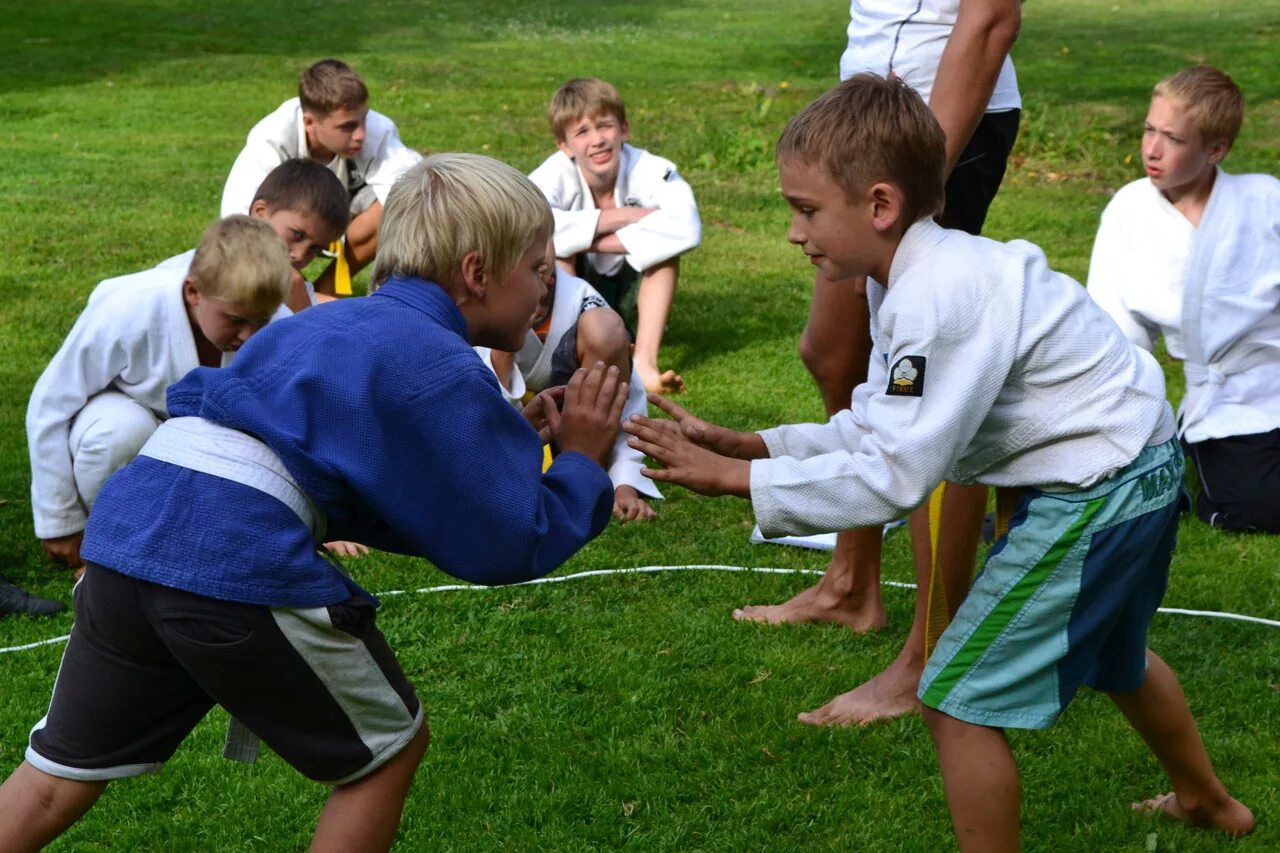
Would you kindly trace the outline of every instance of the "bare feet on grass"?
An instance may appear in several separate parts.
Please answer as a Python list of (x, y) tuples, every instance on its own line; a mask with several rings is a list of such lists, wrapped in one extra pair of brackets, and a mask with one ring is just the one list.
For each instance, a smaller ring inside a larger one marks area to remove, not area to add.
[(858, 599), (828, 589), (824, 580), (778, 605), (749, 605), (733, 610), (733, 619), (740, 621), (754, 621), (775, 625), (785, 623), (812, 622), (825, 622), (843, 625), (858, 633), (864, 633), (884, 627), (887, 623), (882, 601), (878, 594), (868, 600)]
[(660, 371), (655, 367), (646, 367), (636, 362), (635, 368), (648, 392), (666, 395), (681, 393), (687, 389), (683, 378), (672, 369)]
[(923, 665), (904, 650), (888, 668), (854, 689), (838, 696), (818, 709), (798, 714), (799, 721), (810, 725), (865, 725), (880, 720), (889, 719), (918, 711), (919, 705), (916, 694)]
[(1158, 814), (1197, 826), (1217, 829), (1235, 836), (1245, 835), (1253, 830), (1255, 823), (1254, 815), (1247, 807), (1224, 792), (1219, 800), (1211, 803), (1193, 803), (1180, 799), (1176, 793), (1171, 792), (1131, 805), (1135, 811), (1148, 816)]

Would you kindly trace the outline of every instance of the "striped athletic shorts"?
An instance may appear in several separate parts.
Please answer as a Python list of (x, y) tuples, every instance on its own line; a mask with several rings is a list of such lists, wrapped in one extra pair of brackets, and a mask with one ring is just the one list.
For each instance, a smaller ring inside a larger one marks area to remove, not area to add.
[(157, 771), (216, 702), (290, 764), (310, 779), (335, 784), (361, 779), (400, 752), (423, 726), (423, 709), (374, 621), (374, 604), (359, 597), (323, 608), (277, 608), (221, 601), (149, 583), (90, 563), (74, 594), (75, 623), (56, 679), (48, 713), (33, 729), (25, 759), (36, 768), (57, 777), (97, 782)]
[(1138, 689), (1145, 679), (1147, 630), (1166, 589), (1180, 510), (1184, 504), (1183, 456), (1175, 440), (1145, 448), (1133, 463), (1098, 485), (1080, 492), (1048, 493), (1030, 490), (1021, 498), (1007, 534), (995, 544), (984, 567), (925, 667), (917, 695), (923, 704), (961, 720), (985, 726), (1038, 729), (1050, 726), (1082, 685), (1111, 693)]

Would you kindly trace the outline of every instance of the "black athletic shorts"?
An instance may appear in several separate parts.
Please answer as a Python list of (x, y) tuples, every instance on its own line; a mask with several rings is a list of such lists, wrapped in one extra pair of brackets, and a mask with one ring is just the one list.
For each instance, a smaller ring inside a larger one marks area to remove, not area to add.
[(936, 219), (942, 226), (980, 235), (990, 205), (997, 193), (1006, 170), (1008, 159), (1017, 136), (1020, 118), (1020, 109), (984, 114), (968, 143), (958, 159), (945, 188), (946, 198), (944, 210)]
[(1186, 453), (1196, 467), (1200, 483), (1200, 490), (1195, 502), (1196, 515), (1210, 525), (1227, 530), (1280, 533), (1280, 429), (1269, 432), (1215, 439), (1185, 445)]
[(356, 780), (376, 769), (402, 750), (423, 725), (423, 710), (374, 621), (374, 604), (358, 597), (330, 607), (278, 608), (225, 602), (134, 579), (90, 563), (73, 593), (75, 621), (57, 677), (48, 713), (32, 731), (26, 759), (38, 769), (55, 776), (81, 780), (106, 780), (157, 771), (215, 703), (221, 705), (292, 766), (311, 779), (336, 784)]

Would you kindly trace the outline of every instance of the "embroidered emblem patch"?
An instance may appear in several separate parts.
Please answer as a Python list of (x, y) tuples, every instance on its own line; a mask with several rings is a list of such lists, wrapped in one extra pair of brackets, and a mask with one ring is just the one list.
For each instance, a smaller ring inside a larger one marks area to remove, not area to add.
[(902, 357), (896, 362), (891, 370), (888, 386), (886, 391), (886, 395), (922, 397), (923, 393), (926, 367), (926, 359), (922, 356), (911, 355)]

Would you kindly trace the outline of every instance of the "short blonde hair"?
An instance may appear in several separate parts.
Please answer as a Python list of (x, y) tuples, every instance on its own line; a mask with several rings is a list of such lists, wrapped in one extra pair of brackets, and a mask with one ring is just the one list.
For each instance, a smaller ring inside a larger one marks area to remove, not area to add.
[(238, 213), (212, 223), (203, 234), (187, 275), (194, 280), (198, 291), (205, 297), (239, 303), (252, 313), (267, 316), (275, 312), (288, 296), (291, 284), (292, 269), (287, 248), (281, 238), (267, 222)]
[(378, 247), (372, 279), (374, 288), (393, 277), (414, 276), (449, 288), (467, 253), (478, 252), (482, 269), (498, 279), (509, 274), (538, 232), (552, 230), (552, 214), (546, 198), (524, 174), (503, 162), (481, 155), (447, 152), (427, 157), (401, 176), (389, 191), (379, 228)]
[(621, 123), (627, 123), (625, 107), (617, 89), (607, 82), (598, 78), (575, 78), (562, 85), (554, 94), (550, 104), (549, 117), (551, 128), (557, 140), (564, 141), (569, 125), (585, 117), (612, 115)]
[(368, 103), (368, 91), (365, 84), (352, 68), (340, 60), (330, 58), (318, 61), (300, 73), (298, 90), (301, 107), (308, 113), (325, 116), (338, 109), (357, 109)]
[(856, 74), (826, 92), (789, 121), (777, 144), (775, 154), (778, 162), (792, 159), (821, 168), (851, 201), (879, 180), (896, 184), (903, 196), (903, 217), (906, 225), (941, 211), (944, 203), (946, 158), (944, 133), (920, 95), (898, 78), (886, 78), (870, 73)]
[(1228, 74), (1212, 66), (1200, 65), (1183, 69), (1157, 83), (1153, 90), (1153, 97), (1159, 96), (1177, 101), (1199, 131), (1204, 145), (1225, 140), (1229, 148), (1238, 134), (1243, 123), (1244, 99), (1241, 91)]

